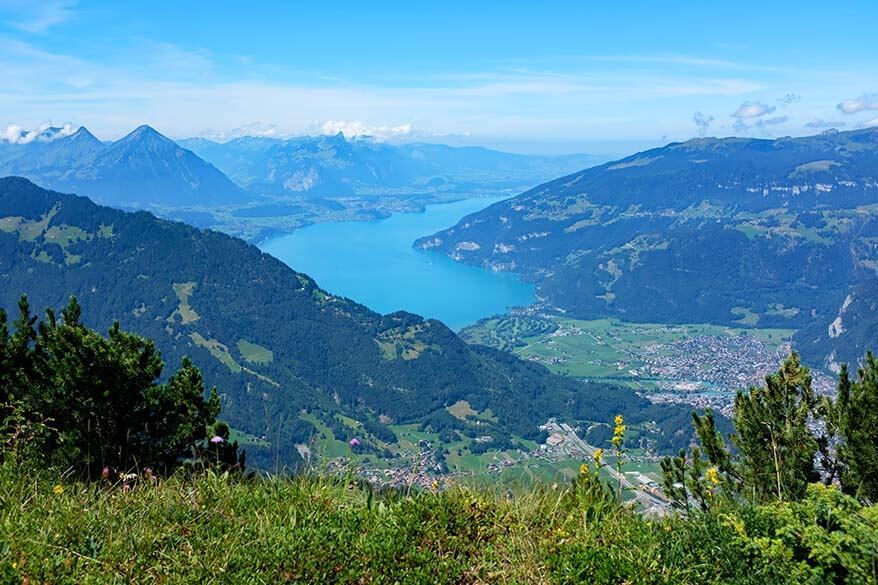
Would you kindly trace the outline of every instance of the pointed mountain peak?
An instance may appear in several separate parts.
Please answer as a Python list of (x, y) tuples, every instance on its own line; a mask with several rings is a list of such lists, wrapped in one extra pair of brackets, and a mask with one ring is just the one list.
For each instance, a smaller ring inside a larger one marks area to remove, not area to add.
[(132, 140), (155, 139), (168, 140), (172, 140), (151, 126), (143, 124), (133, 130), (126, 136), (120, 140)]
[(77, 131), (68, 137), (69, 140), (83, 140), (91, 142), (100, 142), (85, 126), (81, 126)]
[(113, 146), (130, 148), (128, 147), (142, 145), (150, 148), (159, 147), (170, 147), (179, 148), (177, 144), (148, 125), (141, 125), (127, 135), (115, 142)]

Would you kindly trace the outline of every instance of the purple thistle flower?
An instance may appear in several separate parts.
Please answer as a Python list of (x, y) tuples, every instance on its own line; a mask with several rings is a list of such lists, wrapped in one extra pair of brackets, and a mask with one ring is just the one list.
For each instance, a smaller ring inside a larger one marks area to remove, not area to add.
[(350, 441), (350, 445), (353, 449), (353, 447), (357, 447), (360, 445), (360, 441), (356, 438), (352, 438)]
[(216, 444), (220, 444), (224, 442), (223, 438), (217, 435), (214, 435), (210, 440), (211, 443)]

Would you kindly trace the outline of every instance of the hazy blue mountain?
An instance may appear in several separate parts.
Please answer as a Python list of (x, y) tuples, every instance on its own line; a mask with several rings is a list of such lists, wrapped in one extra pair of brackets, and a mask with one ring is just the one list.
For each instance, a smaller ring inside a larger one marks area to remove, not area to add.
[(588, 155), (549, 157), (510, 154), (477, 147), (454, 147), (430, 144), (389, 145), (366, 138), (349, 140), (339, 134), (334, 136), (301, 137), (284, 140), (261, 137), (247, 137), (219, 143), (199, 138), (180, 140), (183, 145), (214, 164), (239, 184), (255, 192), (276, 195), (342, 195), (396, 192), (412, 193), (482, 189), (500, 190), (522, 188), (561, 174), (596, 163), (597, 159)]
[(468, 147), (453, 147), (445, 145), (428, 143), (401, 144), (398, 148), (419, 164), (421, 175), (426, 176), (433, 174), (438, 178), (474, 182), (485, 181), (499, 185), (517, 186), (523, 183), (539, 182), (602, 162), (599, 157), (585, 154), (576, 154), (549, 156), (514, 154), (476, 146)]
[(537, 426), (553, 415), (573, 422), (606, 421), (620, 411), (631, 421), (656, 421), (659, 429), (650, 436), (664, 451), (687, 444), (688, 408), (654, 405), (629, 390), (552, 375), (544, 367), (496, 350), (467, 344), (441, 323), (402, 312), (382, 316), (350, 300), (332, 296), (309, 278), (241, 240), (154, 217), (146, 212), (129, 213), (96, 205), (85, 198), (44, 190), (21, 178), (0, 178), (0, 306), (12, 311), (20, 293), (27, 293), (34, 308), (59, 307), (72, 293), (78, 297), (86, 324), (104, 330), (117, 320), (123, 327), (154, 339), (170, 368), (188, 354), (222, 393), (224, 416), (238, 428), (272, 443), (262, 454), (276, 453), (287, 463), (296, 460), (296, 443), (307, 443), (314, 429), (305, 412), (342, 432), (354, 433), (335, 416), (341, 413), (369, 424), (356, 432), (363, 441), (376, 444), (372, 436), (393, 436), (384, 423), (440, 421), (449, 428), (464, 428), (444, 408), (462, 399), (479, 411), (490, 409), (497, 422), (480, 426), (477, 432), (538, 437)]
[(24, 146), (16, 156), (1, 166), (3, 175), (17, 175), (38, 174), (43, 180), (60, 181), (68, 180), (76, 171), (92, 161), (106, 146), (90, 133), (85, 127), (81, 127), (74, 134), (42, 143), (36, 142)]
[(417, 246), (437, 249), (462, 262), (518, 272), (538, 284), (538, 293), (547, 304), (580, 316), (610, 315), (641, 321), (740, 323), (799, 328), (823, 319), (833, 320), (850, 289), (878, 273), (878, 128), (841, 133), (829, 132), (817, 136), (771, 140), (706, 138), (671, 144), (560, 178), (462, 219), (456, 226), (417, 241)]
[(71, 135), (20, 145), (9, 145), (0, 152), (0, 175), (24, 176), (46, 187), (83, 193), (110, 204), (135, 207), (154, 205), (188, 206), (239, 203), (253, 199), (217, 169), (148, 126), (141, 126), (120, 140), (110, 143), (102, 143), (83, 127)]

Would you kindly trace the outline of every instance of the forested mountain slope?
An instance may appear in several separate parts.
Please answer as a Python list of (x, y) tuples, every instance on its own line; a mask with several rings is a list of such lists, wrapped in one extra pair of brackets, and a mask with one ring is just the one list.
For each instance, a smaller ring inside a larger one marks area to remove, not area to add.
[[(878, 275), (878, 128), (841, 133), (833, 131), (812, 137), (769, 140), (734, 138), (693, 140), (647, 151), (555, 180), (461, 220), (456, 226), (417, 241), (416, 246), (437, 249), (462, 262), (518, 272), (538, 284), (539, 293), (549, 305), (583, 317), (611, 315), (635, 321), (738, 323), (797, 328), (833, 319), (852, 288)], [(850, 353), (862, 356), (864, 347)]]
[(796, 334), (796, 346), (806, 359), (810, 359), (815, 363), (824, 363), (835, 371), (841, 363), (856, 364), (862, 360), (864, 352), (869, 351), (878, 354), (878, 278), (867, 280), (851, 289), (839, 306), (836, 312), (805, 327)]
[(686, 408), (654, 406), (625, 389), (581, 382), (549, 374), (543, 367), (488, 348), (467, 345), (440, 322), (402, 313), (382, 316), (350, 300), (330, 295), (309, 278), (239, 239), (156, 218), (147, 212), (128, 213), (96, 205), (86, 198), (43, 190), (23, 178), (0, 178), (0, 305), (12, 313), (20, 293), (27, 293), (34, 308), (60, 307), (72, 293), (78, 297), (86, 324), (105, 330), (117, 319), (124, 328), (154, 339), (170, 368), (188, 354), (205, 373), (206, 382), (220, 387), (224, 417), (235, 426), (272, 444), (260, 457), (292, 464), (297, 458), (296, 445), (307, 441), (314, 429), (305, 412), (333, 425), (339, 412), (370, 424), (366, 439), (381, 433), (386, 422), (416, 422), (448, 415), (444, 407), (465, 399), (477, 411), (491, 410), (498, 429), (525, 437), (538, 436), (537, 426), (553, 415), (569, 421), (607, 421), (620, 411), (631, 421), (656, 421), (655, 444), (666, 449), (688, 441)]

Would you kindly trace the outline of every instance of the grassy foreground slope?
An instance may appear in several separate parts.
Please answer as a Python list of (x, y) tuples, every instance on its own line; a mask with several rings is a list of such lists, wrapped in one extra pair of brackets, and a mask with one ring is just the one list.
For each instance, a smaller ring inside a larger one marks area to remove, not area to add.
[(109, 486), (67, 483), (45, 474), (29, 474), (8, 463), (0, 468), (0, 582), (105, 583), (157, 582), (238, 583), (550, 583), (870, 583), (878, 577), (878, 506), (863, 507), (835, 489), (814, 485), (803, 502), (728, 509), (683, 518), (647, 519), (616, 505), (593, 490), (583, 477), (567, 486), (530, 492), (509, 498), (491, 492), (454, 489), (442, 493), (378, 494), (344, 480), (309, 477), (238, 482), (211, 473), (192, 480), (176, 479), (127, 491)]

